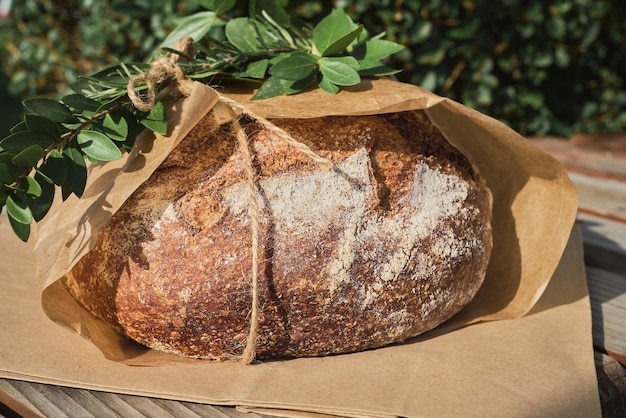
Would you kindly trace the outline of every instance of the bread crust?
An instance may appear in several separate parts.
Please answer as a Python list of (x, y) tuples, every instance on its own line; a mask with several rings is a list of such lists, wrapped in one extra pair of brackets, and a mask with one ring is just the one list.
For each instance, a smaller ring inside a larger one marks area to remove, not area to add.
[[(256, 350), (259, 359), (329, 355), (358, 351), (400, 342), (431, 329), (453, 316), (474, 297), (484, 278), (491, 249), (491, 194), (466, 157), (449, 144), (421, 111), (394, 114), (272, 121), (337, 165), (337, 170), (326, 172), (250, 118), (241, 121), (250, 138), (262, 214), (261, 261), (259, 268), (259, 326)], [(195, 127), (145, 184), (138, 189), (99, 232), (95, 246), (62, 280), (67, 289), (83, 307), (129, 337), (152, 348), (189, 357), (224, 360), (237, 358), (242, 354), (250, 325), (251, 238), (244, 187), (245, 169), (230, 124), (218, 125), (210, 114)]]

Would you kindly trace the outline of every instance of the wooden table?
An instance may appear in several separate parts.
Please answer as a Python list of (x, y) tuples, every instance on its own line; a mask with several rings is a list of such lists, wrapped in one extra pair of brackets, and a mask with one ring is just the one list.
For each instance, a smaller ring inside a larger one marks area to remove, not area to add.
[[(593, 319), (593, 340), (599, 392), (604, 417), (626, 417), (626, 311), (626, 136), (605, 141), (580, 137), (572, 141), (550, 138), (536, 139), (535, 143), (564, 163), (580, 193), (580, 207), (578, 220), (583, 232), (585, 259)], [(231, 407), (214, 406), (62, 387), (4, 379), (0, 379), (0, 416), (40, 416), (103, 417), (112, 416), (135, 417), (261, 417), (256, 414), (246, 413)]]
[(579, 207), (578, 222), (582, 226), (587, 277), (592, 311), (593, 329), (593, 340), (600, 398), (604, 417), (626, 417), (626, 202), (626, 135), (605, 136), (577, 136), (568, 141), (557, 138), (545, 138), (534, 140), (537, 145), (564, 163), (579, 193)]

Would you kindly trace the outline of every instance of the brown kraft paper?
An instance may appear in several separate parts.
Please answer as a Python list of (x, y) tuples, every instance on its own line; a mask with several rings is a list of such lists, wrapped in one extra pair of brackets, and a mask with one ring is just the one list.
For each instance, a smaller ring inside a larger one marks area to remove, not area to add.
[[(577, 207), (577, 193), (561, 165), (503, 124), (448, 99), (442, 98), (417, 87), (388, 80), (367, 80), (358, 86), (345, 89), (335, 96), (316, 90), (292, 96), (285, 96), (259, 101), (250, 101), (251, 91), (230, 87), (219, 91), (243, 104), (253, 113), (266, 118), (303, 118), (336, 115), (360, 115), (423, 109), (451, 143), (464, 152), (486, 180), (493, 194), (493, 231), (494, 247), (486, 279), (475, 299), (457, 316), (437, 329), (403, 345), (365, 352), (327, 358), (280, 361), (246, 367), (236, 364), (203, 362), (161, 353), (130, 342), (79, 307), (57, 282), (89, 249), (98, 230), (142, 182), (146, 180), (176, 145), (219, 101), (215, 91), (197, 82), (190, 97), (172, 104), (169, 110), (170, 133), (165, 137), (146, 132), (139, 137), (135, 149), (121, 161), (92, 167), (84, 197), (80, 199), (71, 198), (55, 207), (49, 217), (40, 223), (34, 247), (37, 280), (42, 290), (41, 302), (48, 317), (92, 341), (108, 359), (134, 365), (158, 365), (170, 374), (173, 367), (181, 367), (180, 385), (188, 368), (199, 368), (227, 384), (236, 373), (238, 382), (247, 375), (254, 379), (259, 379), (258, 368), (302, 373), (312, 364), (318, 367), (342, 362), (340, 369), (367, 367), (369, 356), (387, 356), (391, 366), (396, 361), (416, 361), (421, 364), (430, 360), (419, 356), (420, 344), (434, 343), (450, 334), (470, 332), (488, 324), (463, 328), (472, 323), (523, 317), (530, 311), (546, 289), (567, 244)], [(238, 403), (235, 398), (215, 398), (208, 394), (181, 394), (169, 384), (167, 393), (160, 392), (157, 384), (154, 395), (230, 404)], [(276, 407), (274, 402), (240, 402), (251, 406)], [(133, 393), (132, 382), (121, 386), (122, 391)], [(307, 407), (303, 410), (327, 412), (333, 409)], [(403, 354), (394, 359), (394, 350)], [(416, 415), (400, 411), (399, 415)]]
[(222, 405), (236, 405), (275, 416), (316, 418), (329, 416), (370, 417), (548, 417), (601, 417), (591, 333), (591, 313), (586, 289), (580, 228), (575, 228), (557, 269), (540, 299), (526, 316), (512, 320), (490, 321), (449, 332), (435, 330), (404, 344), (347, 355), (268, 362), (247, 366), (237, 363), (192, 362), (150, 367), (130, 367), (124, 363), (107, 360), (96, 346), (85, 341), (78, 333), (64, 331), (42, 312), (31, 243), (24, 246), (12, 233), (5, 216), (0, 218), (0, 263), (4, 267), (0, 276), (0, 377), (104, 391)]
[[(465, 153), (483, 176), (493, 194), (493, 236), (494, 246), (486, 279), (475, 299), (447, 327), (456, 327), (479, 321), (520, 317), (529, 311), (540, 296), (557, 264), (567, 240), (577, 210), (577, 193), (560, 163), (548, 156), (503, 124), (457, 103), (440, 97), (414, 86), (388, 80), (368, 80), (333, 97), (320, 90), (259, 101), (249, 101), (250, 91), (231, 89), (229, 96), (243, 104), (255, 114), (268, 118), (300, 118), (336, 115), (360, 115), (423, 109), (451, 143)], [(55, 321), (54, 300), (49, 300), (50, 286), (66, 273), (87, 251), (95, 238), (97, 230), (159, 165), (176, 145), (218, 101), (216, 93), (209, 87), (197, 83), (191, 97), (172, 106), (170, 119), (175, 129), (167, 138), (146, 132), (138, 138), (137, 145), (128, 158), (117, 163), (115, 168), (110, 164), (94, 167), (83, 198), (67, 201), (44, 221), (40, 223), (35, 248), (45, 310)]]

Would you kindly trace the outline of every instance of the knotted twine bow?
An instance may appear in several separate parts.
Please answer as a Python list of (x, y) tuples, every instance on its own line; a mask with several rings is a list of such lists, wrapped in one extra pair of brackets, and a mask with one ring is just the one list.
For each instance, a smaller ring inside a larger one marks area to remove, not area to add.
[[(335, 165), (331, 161), (319, 155), (306, 145), (296, 140), (287, 132), (273, 124), (268, 120), (252, 112), (240, 103), (226, 96), (216, 92), (221, 102), (225, 104), (231, 115), (233, 127), (244, 162), (248, 203), (248, 215), (250, 219), (252, 264), (250, 327), (244, 351), (241, 358), (243, 364), (251, 364), (256, 358), (256, 342), (258, 334), (259, 310), (258, 274), (259, 256), (259, 238), (261, 211), (258, 203), (256, 179), (248, 136), (239, 122), (239, 117), (236, 110), (253, 118), (276, 136), (315, 162), (326, 171), (332, 170)], [(193, 81), (186, 78), (181, 68), (177, 63), (180, 55), (176, 54), (159, 58), (152, 63), (150, 70), (130, 79), (127, 86), (128, 96), (135, 107), (141, 111), (149, 111), (155, 106), (157, 98), (156, 94), (157, 86), (166, 82), (171, 81), (173, 77), (175, 81), (174, 90), (185, 96), (189, 96), (192, 89)], [(193, 44), (193, 40), (189, 37), (185, 37), (178, 42), (177, 49), (188, 55)], [(136, 86), (145, 82), (147, 86), (146, 101), (136, 93)]]
[[(161, 56), (152, 63), (149, 71), (143, 73), (131, 78), (128, 82), (127, 87), (128, 96), (134, 106), (139, 110), (143, 112), (148, 112), (155, 106), (157, 98), (157, 86), (175, 78), (175, 90), (184, 96), (190, 96), (193, 84), (192, 80), (186, 78), (181, 68), (177, 63), (180, 57), (180, 54), (170, 54)], [(188, 55), (192, 52), (193, 46), (193, 41), (191, 37), (187, 36), (179, 40), (176, 49)], [(142, 83), (146, 83), (147, 91), (144, 95), (146, 100), (137, 93), (136, 87)]]

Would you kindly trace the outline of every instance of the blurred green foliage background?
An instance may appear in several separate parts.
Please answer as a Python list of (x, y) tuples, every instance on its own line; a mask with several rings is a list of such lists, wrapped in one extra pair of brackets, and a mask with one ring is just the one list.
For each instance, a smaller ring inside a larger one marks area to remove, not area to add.
[[(404, 44), (407, 48), (391, 60), (390, 65), (404, 70), (397, 76), (400, 80), (416, 84), (477, 109), (506, 123), (527, 136), (551, 134), (567, 136), (577, 133), (626, 131), (626, 8), (622, 0), (343, 0), (328, 1), (293, 0), (289, 4), (290, 11), (313, 23), (335, 7), (342, 7), (373, 34), (386, 31), (388, 39)], [(77, 76), (119, 62), (144, 61), (175, 26), (178, 18), (205, 9), (210, 0), (134, 0), (13, 0), (8, 16), (0, 19), (0, 105), (4, 111), (0, 123), (0, 137), (4, 136), (21, 115), (20, 99), (38, 96), (58, 97)], [(248, 1), (238, 1), (238, 13), (246, 11)]]

